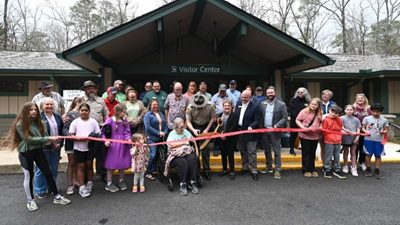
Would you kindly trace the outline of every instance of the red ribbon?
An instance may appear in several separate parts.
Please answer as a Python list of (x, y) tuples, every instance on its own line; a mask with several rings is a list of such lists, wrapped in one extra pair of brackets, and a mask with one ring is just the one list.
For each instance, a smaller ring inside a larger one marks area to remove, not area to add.
[[(244, 130), (225, 133), (217, 133), (203, 136), (180, 140), (159, 142), (155, 143), (147, 144), (147, 146), (152, 146), (163, 145), (171, 143), (177, 143), (185, 141), (198, 141), (202, 140), (218, 138), (234, 136), (245, 134), (259, 133), (274, 132), (298, 132), (317, 131), (321, 131), (326, 133), (330, 133), (343, 135), (362, 136), (369, 136), (369, 134), (361, 133), (354, 133), (333, 131), (325, 129), (312, 129), (290, 128), (259, 128), (261, 129)], [(138, 145), (138, 144), (129, 140), (123, 140), (111, 139), (91, 137), (64, 136), (58, 136), (58, 138), (63, 139), (69, 139), (81, 141), (89, 140), (106, 142), (107, 141), (117, 143), (127, 144)], [(384, 134), (384, 138), (381, 142), (384, 146), (388, 142), (388, 138), (387, 134)]]

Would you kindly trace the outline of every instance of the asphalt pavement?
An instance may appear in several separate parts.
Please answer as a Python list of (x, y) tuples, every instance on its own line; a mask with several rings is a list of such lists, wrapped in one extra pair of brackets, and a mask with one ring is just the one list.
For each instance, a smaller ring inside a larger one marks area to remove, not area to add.
[[(281, 180), (276, 180), (269, 174), (261, 175), (259, 181), (255, 182), (248, 175), (238, 176), (232, 182), (226, 177), (218, 177), (215, 173), (211, 181), (205, 181), (204, 187), (200, 189), (200, 194), (196, 195), (191, 193), (187, 196), (180, 196), (177, 187), (171, 193), (161, 182), (146, 180), (147, 193), (131, 193), (130, 190), (111, 193), (104, 191), (104, 184), (99, 181), (95, 181), (95, 188), (91, 197), (83, 199), (78, 195), (68, 196), (72, 200), (71, 204), (66, 206), (54, 205), (51, 198), (37, 200), (40, 209), (34, 212), (29, 212), (25, 206), (26, 200), (22, 185), (23, 179), (22, 174), (0, 175), (1, 216), (0, 225), (67, 224), (141, 224), (172, 224), (176, 225), (199, 224), (209, 225), (214, 224), (247, 224), (260, 224), (287, 225), (291, 224), (308, 225), (334, 224), (359, 225), (400, 225), (399, 211), (400, 207), (400, 164), (385, 164), (382, 170), (383, 179), (368, 178), (363, 176), (357, 178), (351, 177), (345, 180), (334, 178), (330, 180), (322, 178), (304, 178), (298, 170), (283, 171)], [(60, 173), (58, 179), (58, 184), (61, 190), (65, 194), (66, 182), (65, 173)], [(132, 175), (128, 175), (127, 180), (131, 186)]]

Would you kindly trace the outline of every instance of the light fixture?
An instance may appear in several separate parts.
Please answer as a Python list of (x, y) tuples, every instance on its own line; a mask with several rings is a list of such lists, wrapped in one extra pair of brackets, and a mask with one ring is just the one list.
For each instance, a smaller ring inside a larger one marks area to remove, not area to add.
[(213, 21), (214, 27), (214, 36), (212, 40), (213, 50), (215, 52), (219, 51), (218, 50), (218, 45), (217, 30), (217, 22), (215, 21)]
[(177, 51), (182, 51), (183, 47), (183, 40), (181, 34), (181, 26), (182, 20), (179, 20), (178, 23), (178, 31), (177, 46)]

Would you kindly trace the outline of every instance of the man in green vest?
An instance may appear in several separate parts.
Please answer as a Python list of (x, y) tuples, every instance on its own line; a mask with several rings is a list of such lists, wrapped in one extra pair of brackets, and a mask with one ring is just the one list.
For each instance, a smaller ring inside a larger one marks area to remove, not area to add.
[(164, 105), (167, 97), (167, 93), (166, 92), (161, 90), (161, 86), (159, 81), (154, 81), (153, 83), (152, 90), (146, 93), (143, 100), (144, 105), (147, 107), (151, 100), (156, 98), (159, 104), (159, 112), (165, 113)]

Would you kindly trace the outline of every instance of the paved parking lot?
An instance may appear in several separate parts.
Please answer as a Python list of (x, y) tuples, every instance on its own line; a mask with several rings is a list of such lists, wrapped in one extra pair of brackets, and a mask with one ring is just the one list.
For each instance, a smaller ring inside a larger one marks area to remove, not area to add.
[[(303, 178), (299, 171), (284, 171), (282, 180), (274, 180), (271, 175), (261, 175), (259, 181), (254, 183), (249, 176), (237, 176), (236, 180), (231, 181), (226, 177), (219, 177), (214, 175), (212, 181), (207, 181), (198, 195), (190, 194), (186, 197), (180, 196), (176, 187), (174, 192), (170, 192), (160, 182), (146, 180), (147, 192), (134, 194), (128, 191), (113, 193), (109, 193), (104, 190), (104, 184), (99, 181), (95, 182), (95, 189), (92, 196), (87, 199), (82, 199), (76, 194), (71, 197), (72, 203), (66, 207), (52, 204), (49, 199), (38, 200), (39, 210), (34, 212), (28, 212), (25, 206), (25, 195), (22, 187), (23, 175), (1, 175), (0, 183), (1, 193), (1, 211), (0, 224), (114, 224), (207, 224), (275, 224), (290, 224), (319, 225), (323, 224), (392, 225), (400, 224), (399, 210), (400, 206), (400, 164), (389, 164), (384, 166), (383, 171), (384, 178), (379, 180), (362, 176), (357, 178), (350, 177), (346, 180), (317, 178)], [(59, 186), (65, 193), (65, 174), (61, 173), (58, 179)], [(130, 185), (132, 176), (127, 177)]]

